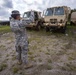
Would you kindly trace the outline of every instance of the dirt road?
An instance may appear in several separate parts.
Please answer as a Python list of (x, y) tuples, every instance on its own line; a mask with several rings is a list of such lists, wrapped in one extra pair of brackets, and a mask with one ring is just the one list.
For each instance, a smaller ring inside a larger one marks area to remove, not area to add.
[(28, 35), (29, 43), (29, 50), (28, 55), (30, 62), (32, 62), (34, 66), (33, 67), (33, 68), (28, 69), (24, 69), (23, 65), (21, 65), (21, 66), (17, 64), (16, 56), (15, 45), (15, 38), (13, 33), (11, 32), (3, 34), (0, 35), (0, 75), (76, 75), (76, 36), (72, 36), (68, 35), (53, 33), (47, 33), (43, 31), (38, 32), (34, 31), (27, 31)]

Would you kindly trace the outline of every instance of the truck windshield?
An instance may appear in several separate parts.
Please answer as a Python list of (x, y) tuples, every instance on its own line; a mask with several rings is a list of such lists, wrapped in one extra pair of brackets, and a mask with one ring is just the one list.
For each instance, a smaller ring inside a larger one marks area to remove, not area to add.
[(64, 15), (64, 8), (62, 7), (57, 7), (59, 8), (55, 8), (55, 12), (54, 15)]
[(53, 14), (53, 8), (49, 8), (51, 9), (47, 9), (45, 12), (45, 16), (52, 16)]
[(31, 13), (32, 12), (28, 12), (24, 13), (24, 16), (22, 17), (29, 18), (31, 14)]

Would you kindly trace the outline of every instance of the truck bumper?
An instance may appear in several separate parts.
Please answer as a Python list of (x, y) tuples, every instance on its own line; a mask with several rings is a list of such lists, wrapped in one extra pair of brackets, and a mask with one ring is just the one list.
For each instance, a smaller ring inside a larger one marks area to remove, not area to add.
[(66, 26), (65, 25), (64, 23), (60, 23), (52, 24), (45, 23), (45, 25), (43, 26), (55, 29), (58, 29)]

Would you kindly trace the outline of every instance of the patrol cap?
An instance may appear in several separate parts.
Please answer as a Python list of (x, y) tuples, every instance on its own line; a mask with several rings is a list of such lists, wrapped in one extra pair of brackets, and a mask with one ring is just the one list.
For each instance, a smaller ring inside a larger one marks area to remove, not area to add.
[(17, 15), (15, 14), (20, 15), (20, 12), (17, 10), (13, 10), (12, 13), (13, 16), (14, 14)]

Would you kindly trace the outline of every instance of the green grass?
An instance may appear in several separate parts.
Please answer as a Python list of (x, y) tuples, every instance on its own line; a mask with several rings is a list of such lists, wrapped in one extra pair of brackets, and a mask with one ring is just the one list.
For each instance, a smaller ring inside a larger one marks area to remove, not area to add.
[(32, 56), (28, 58), (30, 59), (28, 60), (34, 61), (34, 58), (36, 57)]
[(33, 52), (28, 52), (29, 55), (33, 55)]
[(61, 69), (67, 71), (75, 71), (76, 73), (76, 66), (71, 64), (72, 63), (65, 63), (65, 67), (64, 65)]
[(16, 56), (13, 56), (12, 60), (16, 60)]
[(69, 60), (74, 60), (74, 57), (69, 56), (68, 59)]
[(51, 65), (47, 65), (47, 70), (51, 70), (52, 68), (52, 66)]
[(41, 58), (37, 59), (40, 61), (38, 62), (42, 62), (42, 59)]
[(52, 60), (50, 59), (48, 59), (48, 63), (52, 63)]
[(44, 53), (47, 55), (50, 55), (50, 53), (48, 52)]
[(75, 35), (74, 34), (75, 31), (76, 33), (76, 26), (67, 26), (67, 33), (71, 36)]
[(12, 68), (12, 70), (14, 74), (18, 72), (20, 70), (19, 67), (15, 66)]
[[(11, 31), (10, 26), (0, 26), (0, 32), (10, 32)], [(46, 33), (45, 29), (43, 30), (38, 31), (40, 32), (34, 31), (31, 32), (35, 33), (35, 32), (40, 35), (44, 35), (45, 37), (45, 34), (50, 35), (52, 34), (49, 32)], [(76, 29), (76, 26), (67, 26), (67, 31), (68, 33), (74, 29)]]
[(0, 45), (0, 48), (4, 48), (5, 46), (4, 45)]
[(6, 48), (4, 45), (0, 45), (0, 49), (3, 50), (7, 49)]
[(0, 26), (0, 33), (3, 32), (1, 33), (6, 33), (11, 31), (10, 26)]
[(7, 64), (3, 63), (0, 65), (0, 71), (2, 71), (6, 69), (7, 68)]

